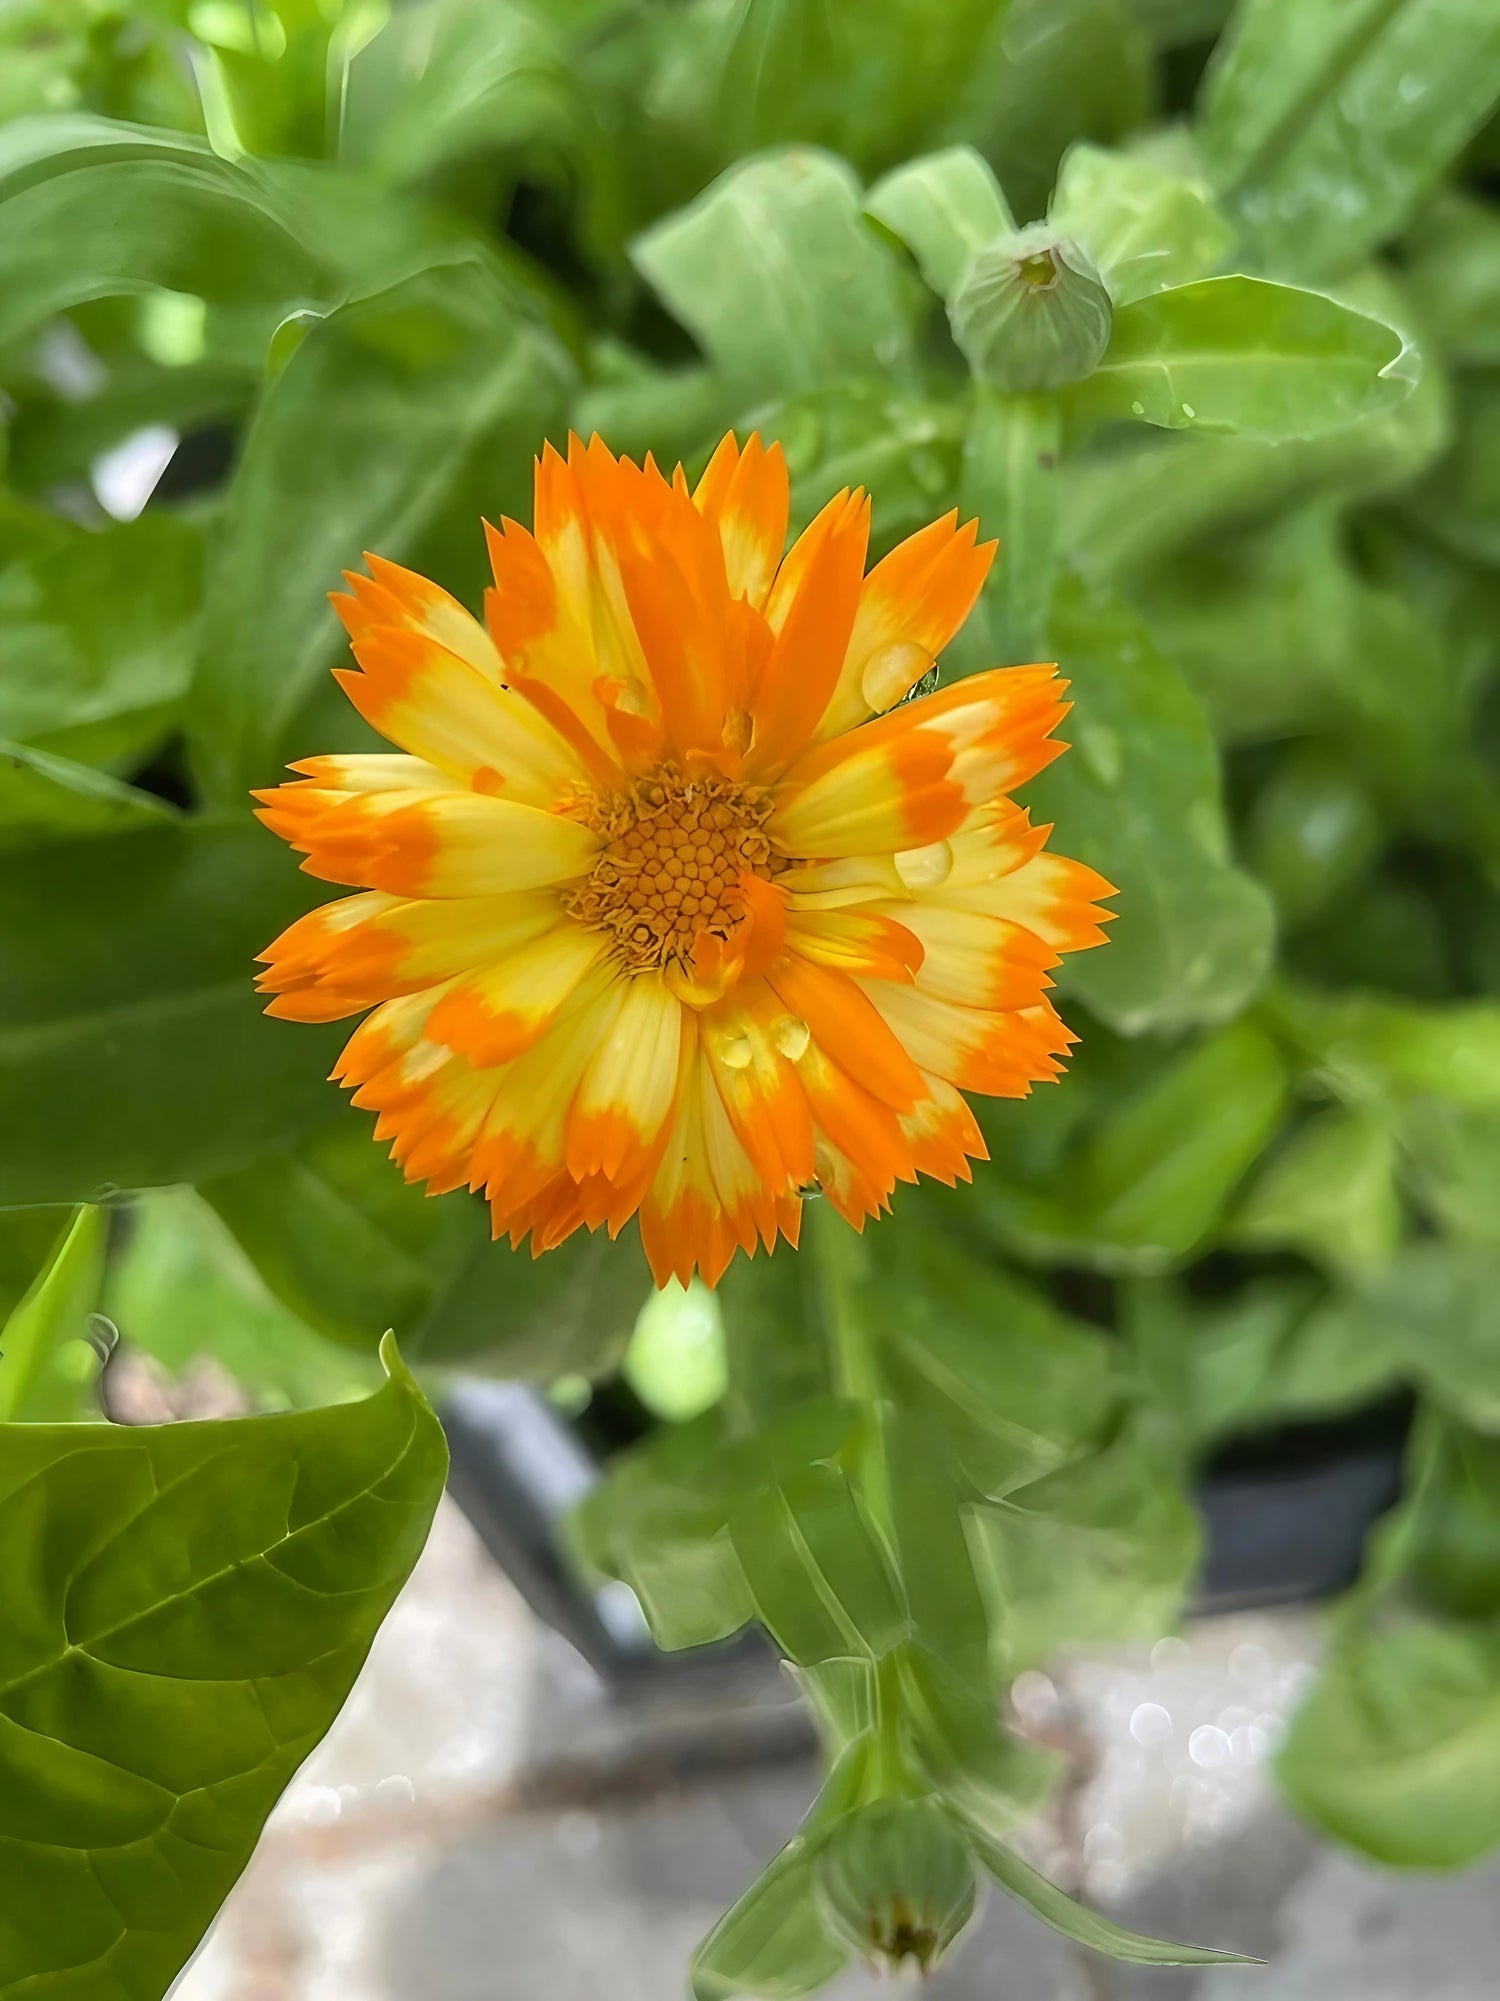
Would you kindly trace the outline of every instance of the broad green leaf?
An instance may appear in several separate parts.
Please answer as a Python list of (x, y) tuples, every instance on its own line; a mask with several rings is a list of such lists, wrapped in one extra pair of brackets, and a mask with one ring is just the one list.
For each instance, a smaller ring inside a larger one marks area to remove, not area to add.
[(441, 264), (329, 314), (310, 332), (265, 395), (236, 470), (211, 571), (191, 713), (198, 769), (215, 797), (238, 800), (247, 784), (274, 778), (279, 756), (334, 748), (327, 743), (287, 742), (289, 727), (339, 653), (337, 627), (325, 595), (364, 548), (417, 565), (440, 555), (454, 584), (448, 537), (460, 537), (466, 580), (477, 583), (481, 512), (529, 514), (530, 456), (559, 417), (569, 371), (561, 350), (481, 261)]
[(1058, 1767), (1056, 1755), (1012, 1737), (998, 1722), (984, 1676), (960, 1677), (920, 1643), (907, 1643), (894, 1651), (900, 1697), (902, 1730), (916, 1766), (949, 1806), (993, 1837), (1006, 1836), (1041, 1806)]
[(1052, 1469), (1101, 1432), (1115, 1404), (1116, 1386), (1108, 1345), (1097, 1331), (1067, 1317), (1040, 1293), (1008, 1272), (967, 1255), (949, 1234), (911, 1216), (876, 1240), (878, 1267), (859, 1294), (859, 1309), (878, 1345), (880, 1373), (902, 1409), (929, 1413), (945, 1431), (973, 1488), (986, 1494), (1002, 1494)]
[(1420, 1383), (1445, 1409), (1480, 1430), (1500, 1434), (1500, 1349), (1495, 1340), (1495, 1304), (1500, 1278), (1500, 1252), (1480, 1247), (1451, 1246), (1431, 1239), (1408, 1244), (1367, 1292), (1371, 1311), (1407, 1374)]
[(1224, 258), (1232, 241), (1232, 231), (1216, 209), (1206, 183), (1168, 170), (1146, 157), (1081, 144), (1071, 148), (1062, 163), (1048, 221), (1083, 245), (1099, 268), (1116, 307), (1207, 275)]
[(85, 1337), (88, 1318), (99, 1298), (109, 1226), (108, 1211), (88, 1207), (77, 1210), (31, 1288), (7, 1318), (0, 1333), (0, 1422), (37, 1421), (74, 1416), (79, 1400), (79, 1382), (59, 1368), (65, 1343), (76, 1350)]
[(875, 1408), (868, 1460), (870, 1485), (882, 1494), (893, 1558), (912, 1633), (959, 1678), (971, 1685), (984, 1686), (988, 1661), (988, 1621), (968, 1546), (959, 1500), (967, 1498), (965, 1482), (938, 1420), (894, 1405)]
[(634, 1233), (621, 1242), (583, 1232), (540, 1259), (493, 1240), (486, 1205), (459, 1191), (435, 1200), (405, 1181), (363, 1119), (340, 1112), (289, 1150), (204, 1182), (203, 1191), (275, 1295), (320, 1332), (353, 1348), (372, 1351), (385, 1329), (394, 1329), (412, 1358), (435, 1362), (463, 1359), (506, 1375), (551, 1380), (564, 1373), (600, 1374), (617, 1363), (651, 1285)]
[[(1257, 877), (1271, 891), (1284, 924), (1293, 929), (1317, 917), (1367, 871), (1380, 852), (1385, 831), (1381, 814), (1368, 789), (1350, 769), (1347, 760), (1318, 745), (1296, 747), (1283, 756), (1253, 804), (1247, 836), (1250, 863)], [(1368, 653), (1362, 662), (1368, 674), (1371, 664)]]
[(1116, 312), (1109, 349), (1095, 372), (1064, 395), (1076, 421), (1134, 420), (1171, 429), (1195, 428), (1273, 442), (1311, 439), (1380, 414), (1408, 397), (1417, 378), (1416, 354), (1394, 328), (1320, 294), (1243, 275), (1204, 278), (1135, 301)]
[(203, 1178), (287, 1145), (333, 1109), (327, 1078), (339, 1033), (268, 1021), (249, 981), (254, 955), (311, 900), (311, 888), (254, 824), (184, 823), (28, 851), (25, 865), (0, 874), (0, 1125), (7, 1139), (0, 1161), (0, 1205), (95, 1200), (105, 1191)]
[(1434, 345), (1453, 364), (1475, 367), (1500, 365), (1500, 220), (1491, 204), (1448, 188), (1423, 209), (1408, 236), (1406, 276), (1415, 296), (1420, 298)]
[(0, 1316), (7, 1317), (31, 1289), (39, 1273), (49, 1266), (57, 1247), (60, 1233), (69, 1227), (73, 1216), (68, 1209), (55, 1207), (0, 1210)]
[(971, 147), (960, 145), (914, 160), (885, 176), (865, 195), (865, 214), (910, 250), (928, 284), (943, 298), (952, 292), (972, 256), (995, 237), (1014, 229), (1014, 220), (990, 165)]
[(754, 2001), (794, 2001), (817, 1990), (838, 1974), (848, 1958), (848, 1948), (834, 1938), (825, 1922), (814, 1882), (817, 1856), (830, 1830), (856, 1802), (868, 1761), (868, 1746), (860, 1742), (848, 1748), (829, 1776), (801, 1829), (703, 1941), (694, 1958), (691, 1974), (693, 2001), (733, 2001), (733, 1997), (754, 1997)]
[(1120, 892), (1108, 946), (1069, 960), (1063, 984), (1107, 1024), (1129, 1035), (1221, 1020), (1241, 1009), (1266, 977), (1271, 953), (1272, 911), (1265, 892), (1231, 863), (1222, 811), (1217, 759), (1203, 714), (1137, 618), (1124, 607), (1067, 579), (1057, 595), (1052, 618), (1051, 647), (1071, 685), (1067, 737), (1073, 747), (1026, 790), (1026, 802), (1038, 824), (1056, 823), (1062, 850), (1096, 867)]
[(70, 528), (56, 544), (0, 568), (0, 735), (91, 764), (139, 757), (168, 730), (190, 679), (203, 574), (202, 531), (175, 515), (155, 511), (94, 533)]
[(1018, 216), (1023, 220), (1042, 213), (1066, 148), (1083, 138), (1108, 146), (1145, 118), (1153, 91), (1150, 41), (1128, 0), (1010, 0), (998, 33), (968, 58), (966, 87), (952, 110), (951, 130), (972, 142), (996, 169)]
[(1488, 1619), (1500, 1612), (1500, 1440), (1453, 1423), (1429, 1420), (1419, 1421), (1409, 1485), (1412, 1491), (1406, 1507), (1411, 1519), (1399, 1541), (1409, 1585), (1425, 1603), (1447, 1616)]
[(199, 1383), (223, 1393), (225, 1379), (257, 1409), (274, 1411), (339, 1403), (368, 1392), (379, 1378), (373, 1341), (363, 1354), (331, 1343), (271, 1292), (226, 1227), (195, 1190), (183, 1187), (153, 1191), (131, 1202), (120, 1246), (111, 1258), (103, 1307), (131, 1348), (150, 1356), (189, 1398)]
[(117, 833), (176, 819), (175, 810), (157, 798), (88, 765), (0, 737), (0, 852), (45, 842)]
[(980, 1828), (970, 1828), (981, 1861), (1004, 1890), (1028, 1908), (1045, 1923), (1068, 1938), (1112, 1958), (1135, 1964), (1170, 1966), (1222, 1963), (1258, 1963), (1242, 1955), (1158, 1940), (1129, 1931), (1103, 1915), (1078, 1904), (1028, 1865), (1008, 1846), (987, 1836)]
[(897, 283), (897, 262), (862, 222), (859, 185), (846, 164), (814, 150), (796, 149), (745, 162), (726, 173), (692, 204), (635, 240), (630, 251), (637, 268), (741, 396), (787, 396), (909, 366), (910, 328)]
[(541, 9), (494, 0), (479, 10), (460, 0), (427, 0), (425, 4), (393, 9), (391, 21), (353, 63), (343, 126), (343, 154), (387, 180), (401, 184), (432, 173), (453, 161), (495, 154), (545, 159), (555, 151), (578, 156), (588, 143), (591, 121), (560, 37)]
[(1428, 1097), (1404, 1108), (1397, 1128), (1407, 1159), (1409, 1179), (1418, 1201), (1435, 1218), (1446, 1235), (1458, 1241), (1500, 1249), (1500, 1208), (1495, 1195), (1500, 1185), (1500, 1104), (1463, 1106)]
[(1500, 1635), (1493, 1624), (1408, 1617), (1347, 1631), (1326, 1663), (1311, 1695), (1298, 1714), (1275, 1767), (1281, 1786), (1295, 1807), (1320, 1829), (1391, 1866), (1453, 1869), (1474, 1861), (1500, 1841)]
[(877, 1657), (905, 1633), (905, 1614), (882, 1548), (842, 1465), (825, 1461), (801, 1462), (792, 1454), (777, 1454), (761, 1467), (754, 1485), (735, 1493), (730, 1512), (731, 1535), (757, 1614), (786, 1656), (803, 1666), (849, 1657)]
[(7, 1838), (0, 1852), (0, 1993), (51, 1990), (87, 2001), (166, 1992), (246, 1862), (273, 1804), (344, 1702), (378, 1628), (422, 1548), (442, 1487), (446, 1458), (440, 1429), (390, 1347), (388, 1386), (364, 1403), (279, 1417), (155, 1428), (25, 1425), (8, 1428), (0, 1461), (0, 1533), (10, 1606), (0, 1647), (0, 1746)]
[(1309, 1276), (1253, 1280), (1224, 1301), (1194, 1300), (1176, 1278), (1133, 1280), (1124, 1302), (1125, 1325), (1154, 1401), (1170, 1410), (1181, 1423), (1189, 1447), (1205, 1448), (1235, 1435), (1290, 1421), (1328, 1419), (1356, 1409), (1392, 1389), (1399, 1375), (1396, 1350), (1368, 1305), (1356, 1294), (1330, 1294)]
[[(975, 1191), (974, 1208), (1019, 1255), (1038, 1262), (1072, 1261), (1110, 1271), (1153, 1273), (1182, 1261), (1208, 1237), (1279, 1123), (1289, 1078), (1271, 1038), (1249, 1021), (1239, 1021), (1154, 1072), (1147, 1082), (1121, 1098), (1050, 1172), (1026, 1183), (990, 1175)], [(1212, 1118), (1201, 1116), (1204, 1105), (1214, 1106)]]
[(792, 487), (792, 530), (803, 527), (839, 488), (864, 484), (872, 499), (872, 545), (879, 552), (924, 526), (950, 505), (957, 485), (966, 414), (959, 402), (909, 396), (885, 383), (851, 381), (754, 412), (752, 421), (766, 439), (779, 439), (786, 455)]
[(831, 1395), (831, 1381), (813, 1260), (781, 1256), (734, 1259), (717, 1290), (725, 1337), (729, 1381), (725, 1414), (732, 1427), (742, 1435), (772, 1425), (796, 1407)]
[(1058, 572), (1059, 466), (1061, 455), (1061, 417), (1057, 398), (1049, 394), (1009, 396), (976, 382), (972, 395), (959, 494), (961, 513), (978, 515), (982, 535), (998, 537), (999, 547), (985, 589), (982, 616), (986, 619), (991, 651), (986, 664), (1021, 663), (1045, 656), (1049, 616)]
[(1395, 1250), (1401, 1237), (1402, 1211), (1396, 1183), (1397, 1145), (1389, 1122), (1369, 1114), (1334, 1108), (1315, 1114), (1269, 1162), (1257, 1176), (1227, 1226), (1227, 1239), (1238, 1246), (1263, 1250), (1293, 1249), (1338, 1271), (1378, 1270)]
[(1245, 0), (1216, 51), (1204, 90), (1201, 136), (1205, 157), (1256, 256), (1277, 273), (1316, 280), (1351, 267), (1404, 224), (1414, 206), (1500, 98), (1500, 20), (1488, 0)]
[(606, 1480), (588, 1496), (572, 1518), (571, 1532), (581, 1556), (593, 1570), (628, 1583), (638, 1599), (657, 1645), (669, 1651), (728, 1638), (756, 1616), (756, 1606), (731, 1538), (732, 1486), (723, 1476), (723, 1440), (717, 1420), (709, 1417), (666, 1429), (612, 1463)]
[(1500, 446), (1500, 374), (1485, 369), (1461, 377), (1457, 385), (1453, 449), (1410, 496), (1409, 507), (1424, 533), (1435, 534), (1446, 546), (1459, 555), (1492, 568), (1500, 567)]
[[(1289, 819), (1311, 812), (1314, 832), (1329, 838), (1336, 816), (1354, 859), (1370, 840), (1359, 833), (1360, 809), (1349, 798), (1351, 768), (1383, 797), (1409, 810), (1436, 783), (1450, 791), (1464, 736), (1460, 654), (1445, 645), (1438, 622), (1422, 617), (1405, 594), (1367, 581), (1350, 559), (1339, 515), (1327, 502), (1286, 513), (1264, 532), (1198, 547), (1190, 564), (1177, 556), (1131, 581), (1128, 590), (1160, 646), (1198, 695), (1221, 742), (1265, 741), (1313, 731), (1332, 739), (1338, 750), (1280, 766), (1264, 814)], [(1267, 828), (1251, 825), (1259, 872), (1277, 890), (1292, 887), (1293, 903), (1329, 871), (1303, 853), (1265, 855)], [(1329, 786), (1342, 787), (1343, 802), (1330, 808)]]
[(974, 1557), (990, 1611), (995, 1659), (1007, 1675), (1045, 1662), (1060, 1645), (1115, 1644), (1126, 1638), (1155, 1639), (1176, 1625), (1198, 1561), (1201, 1532), (1197, 1515), (1170, 1468), (1143, 1444), (1124, 1436), (1107, 1449), (1043, 1477), (1013, 1498), (975, 1511)]
[(1317, 1076), (1338, 1096), (1353, 1105), (1395, 1106), (1425, 1096), (1476, 1109), (1500, 1107), (1500, 1004), (1479, 1000), (1458, 1000), (1439, 1005), (1425, 1005), (1357, 991), (1338, 994), (1303, 987), (1274, 989), (1271, 1001), (1275, 1024), (1305, 1056)]

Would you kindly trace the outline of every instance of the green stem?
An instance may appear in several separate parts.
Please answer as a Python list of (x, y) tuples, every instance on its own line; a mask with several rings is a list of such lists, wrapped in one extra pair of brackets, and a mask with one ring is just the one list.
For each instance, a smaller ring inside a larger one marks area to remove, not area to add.
[(828, 1346), (834, 1394), (852, 1401), (874, 1403), (881, 1397), (878, 1375), (853, 1295), (859, 1275), (859, 1239), (825, 1199), (808, 1204), (805, 1215), (809, 1225), (821, 1314)]

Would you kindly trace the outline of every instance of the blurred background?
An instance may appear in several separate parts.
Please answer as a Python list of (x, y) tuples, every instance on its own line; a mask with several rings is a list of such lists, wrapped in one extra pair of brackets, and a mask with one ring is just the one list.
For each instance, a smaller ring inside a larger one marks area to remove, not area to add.
[[(1074, 683), (1073, 749), (1024, 802), (1121, 890), (1113, 942), (1060, 976), (1059, 1007), (1083, 1039), (1063, 1088), (980, 1111), (993, 1160), (966, 1190), (908, 1191), (870, 1243), (878, 1279), (908, 1311), (885, 1356), (901, 1397), (974, 1418), (1024, 1469), (1034, 1513), (976, 1531), (1008, 1721), (1063, 1762), (1022, 1844), (1053, 1879), (1136, 1926), (1263, 1954), (1270, 1970), (1140, 1971), (1095, 1961), (1000, 1900), (934, 1994), (1480, 1996), (1494, 1984), (1500, 1752), (1500, 7), (1479, 0), (412, 0), (0, 0), (0, 1315), (22, 1296), (71, 1202), (109, 1211), (88, 1334), (59, 1347), (34, 1414), (150, 1422), (317, 1405), (366, 1393), (389, 1325), (445, 1416), (455, 1471), (432, 1544), (336, 1731), (297, 1780), (180, 1994), (187, 2001), (676, 1995), (692, 1946), (795, 1825), (817, 1784), (812, 1729), (772, 1654), (753, 1638), (666, 1659), (650, 1641), (631, 1551), (569, 1526), (615, 1454), (806, 1395), (817, 1372), (788, 1260), (654, 1298), (634, 1244), (573, 1243), (538, 1266), (492, 1246), (478, 1205), (409, 1191), (324, 1079), (339, 1036), (260, 1017), (249, 962), (311, 894), (244, 805), (290, 756), (370, 744), (327, 676), (341, 649), (323, 594), (369, 545), (478, 603), (482, 514), (529, 516), (532, 454), (570, 428), (696, 471), (725, 427), (782, 440), (799, 524), (843, 483), (873, 490), (875, 554), (956, 504), (1008, 551), (943, 673), (1056, 656)], [(1017, 418), (943, 306), (949, 287), (881, 191), (902, 168), (965, 145), (1012, 224), (1083, 244), (1115, 343)], [(1099, 386), (1156, 299), (1237, 272), (1350, 309), (1298, 348), (1237, 293), (1162, 403)], [(1034, 444), (1025, 481), (996, 471), (1014, 436)]]

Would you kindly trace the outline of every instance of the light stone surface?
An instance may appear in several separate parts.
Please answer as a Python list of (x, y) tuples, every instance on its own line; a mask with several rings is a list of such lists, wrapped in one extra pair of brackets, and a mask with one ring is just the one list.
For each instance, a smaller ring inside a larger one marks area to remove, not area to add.
[[(347, 1712), (282, 1800), (252, 1864), (173, 2001), (681, 2001), (692, 1946), (795, 1825), (817, 1782), (800, 1714), (776, 1670), (751, 1667), (725, 1685), (678, 1678), (647, 1702), (611, 1703), (566, 1646), (537, 1626), (453, 1505), (445, 1503), (427, 1554), (379, 1639)], [(1267, 1967), (1155, 1970), (1117, 1967), (1069, 1946), (995, 1892), (965, 1948), (923, 1990), (935, 2001), (1491, 2001), (1500, 1946), (1500, 1862), (1457, 1877), (1394, 1877), (1317, 1842), (1276, 1801), (1265, 1763), (1317, 1657), (1318, 1620), (1300, 1611), (1207, 1620), (1151, 1649), (1071, 1658), (1016, 1683), (1011, 1705), (1022, 1728), (1071, 1752), (1071, 1776), (1025, 1839), (1030, 1857), (1056, 1879), (1136, 1927), (1263, 1955)], [(853, 1973), (831, 1990), (837, 2001), (917, 1990)]]

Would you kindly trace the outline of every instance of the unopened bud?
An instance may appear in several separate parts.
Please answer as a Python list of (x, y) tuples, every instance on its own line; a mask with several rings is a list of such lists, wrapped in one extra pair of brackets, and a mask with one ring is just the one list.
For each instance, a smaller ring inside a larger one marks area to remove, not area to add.
[(973, 256), (948, 305), (954, 337), (978, 377), (1006, 393), (1022, 394), (1059, 387), (1089, 375), (1102, 359), (1111, 335), (1112, 311), (1109, 294), (1092, 260), (1074, 241), (1042, 223), (998, 237)]
[(833, 1830), (819, 1859), (818, 1882), (830, 1924), (861, 1953), (892, 1968), (911, 1958), (925, 1974), (970, 1921), (977, 1901), (974, 1868), (969, 1848), (946, 1811), (934, 1800), (881, 1800), (853, 1811)]

